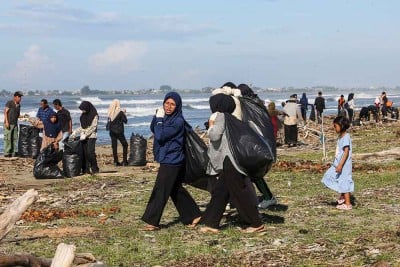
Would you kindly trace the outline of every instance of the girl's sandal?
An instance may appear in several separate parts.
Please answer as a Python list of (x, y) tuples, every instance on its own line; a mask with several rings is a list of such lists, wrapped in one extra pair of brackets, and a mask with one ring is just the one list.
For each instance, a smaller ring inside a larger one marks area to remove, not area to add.
[(156, 231), (160, 230), (160, 227), (155, 226), (151, 225), (147, 224), (149, 225), (147, 225), (142, 228), (142, 231)]
[(343, 203), (344, 204), (338, 205), (336, 207), (337, 209), (342, 210), (352, 210), (352, 205), (350, 204), (351, 205), (347, 205)]
[(250, 234), (253, 233), (260, 233), (266, 231), (266, 229), (264, 225), (262, 225), (258, 227), (249, 227), (241, 230), (242, 233)]
[(341, 205), (345, 203), (345, 199), (338, 199), (337, 201), (337, 205)]

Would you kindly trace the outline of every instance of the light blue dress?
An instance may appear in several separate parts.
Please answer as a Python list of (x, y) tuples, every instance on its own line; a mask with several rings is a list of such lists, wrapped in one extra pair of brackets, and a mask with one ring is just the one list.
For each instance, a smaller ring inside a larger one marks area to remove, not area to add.
[[(326, 172), (323, 177), (321, 181), (324, 185), (333, 190), (339, 193), (346, 193), (354, 191), (354, 183), (352, 179), (352, 145), (350, 136), (347, 132), (343, 137), (339, 138), (337, 142), (336, 153), (335, 158), (333, 164)], [(336, 173), (336, 167), (339, 163), (342, 157), (346, 146), (350, 147), (349, 148), (349, 155), (342, 169), (342, 173)]]

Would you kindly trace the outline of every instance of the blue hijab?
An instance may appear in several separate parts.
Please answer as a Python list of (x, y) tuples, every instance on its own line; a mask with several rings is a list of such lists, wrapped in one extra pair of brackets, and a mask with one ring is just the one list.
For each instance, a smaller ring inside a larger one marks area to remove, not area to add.
[(182, 111), (182, 101), (180, 95), (175, 92), (170, 92), (165, 95), (163, 103), (164, 103), (169, 99), (174, 99), (176, 106), (175, 110), (171, 115), (166, 115), (162, 118), (158, 118), (154, 116), (150, 127), (152, 132), (154, 133), (154, 138), (153, 151), (155, 160), (161, 164), (177, 165), (181, 165), (184, 161), (184, 119)]
[[(44, 123), (44, 130), (45, 134), (47, 137), (56, 138), (61, 130), (61, 128), (60, 123), (59, 123), (57, 114), (53, 111), (49, 116), (43, 123)], [(57, 120), (56, 119), (55, 123), (51, 122), (51, 117), (52, 117), (55, 116)]]

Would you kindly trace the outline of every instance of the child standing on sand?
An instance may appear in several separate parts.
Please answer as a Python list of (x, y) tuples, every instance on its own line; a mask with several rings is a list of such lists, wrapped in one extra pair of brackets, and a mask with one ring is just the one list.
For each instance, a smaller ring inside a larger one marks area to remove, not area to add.
[(339, 195), (336, 208), (342, 210), (351, 210), (352, 208), (350, 198), (351, 194), (354, 190), (354, 183), (352, 179), (352, 148), (351, 137), (346, 131), (350, 125), (350, 121), (346, 117), (338, 116), (333, 121), (335, 131), (338, 133), (338, 138), (335, 157), (333, 164), (327, 171), (322, 179), (322, 183), (329, 188), (339, 193)]

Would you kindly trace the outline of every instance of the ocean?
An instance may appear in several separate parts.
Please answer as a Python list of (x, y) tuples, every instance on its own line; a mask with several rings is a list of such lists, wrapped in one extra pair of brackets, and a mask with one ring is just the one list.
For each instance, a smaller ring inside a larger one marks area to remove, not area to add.
[[(110, 139), (109, 134), (105, 128), (107, 120), (107, 111), (110, 104), (113, 99), (119, 99), (121, 102), (121, 107), (127, 110), (128, 123), (125, 127), (125, 135), (129, 143), (130, 136), (137, 134), (147, 138), (151, 136), (149, 127), (152, 117), (155, 113), (156, 109), (162, 106), (162, 102), (165, 94), (137, 94), (133, 95), (129, 94), (85, 96), (74, 95), (64, 96), (23, 96), (21, 104), (21, 115), (28, 114), (32, 117), (35, 117), (42, 98), (46, 98), (50, 104), (56, 98), (61, 99), (63, 106), (69, 110), (71, 114), (73, 122), (73, 130), (79, 126), (79, 117), (81, 113), (78, 107), (81, 102), (85, 100), (91, 102), (97, 109), (99, 114), (98, 137), (97, 144), (110, 144)], [(206, 93), (186, 93), (180, 93), (183, 103), (183, 113), (185, 118), (193, 127), (197, 126), (204, 130), (204, 122), (208, 120), (210, 113), (208, 101), (210, 94)], [(279, 110), (281, 102), (288, 100), (290, 95), (295, 94), (300, 98), (303, 92), (306, 93), (311, 105), (318, 94), (318, 90), (314, 89), (282, 89), (257, 92), (260, 98), (267, 101), (274, 101)], [(356, 111), (362, 107), (374, 104), (375, 98), (381, 94), (382, 89), (351, 89), (355, 95)], [(326, 101), (326, 109), (325, 114), (337, 114), (337, 100), (342, 93), (347, 100), (348, 91), (336, 89), (322, 91)], [(397, 91), (393, 92), (387, 91), (388, 100), (392, 100), (395, 106), (400, 106), (400, 92)], [(0, 153), (3, 153), (4, 140), (3, 129), (4, 125), (1, 122), (0, 129)], [(0, 97), (0, 102), (4, 106), (6, 102), (12, 98), (12, 96), (7, 97)], [(4, 122), (4, 113), (0, 113), (0, 121)]]

